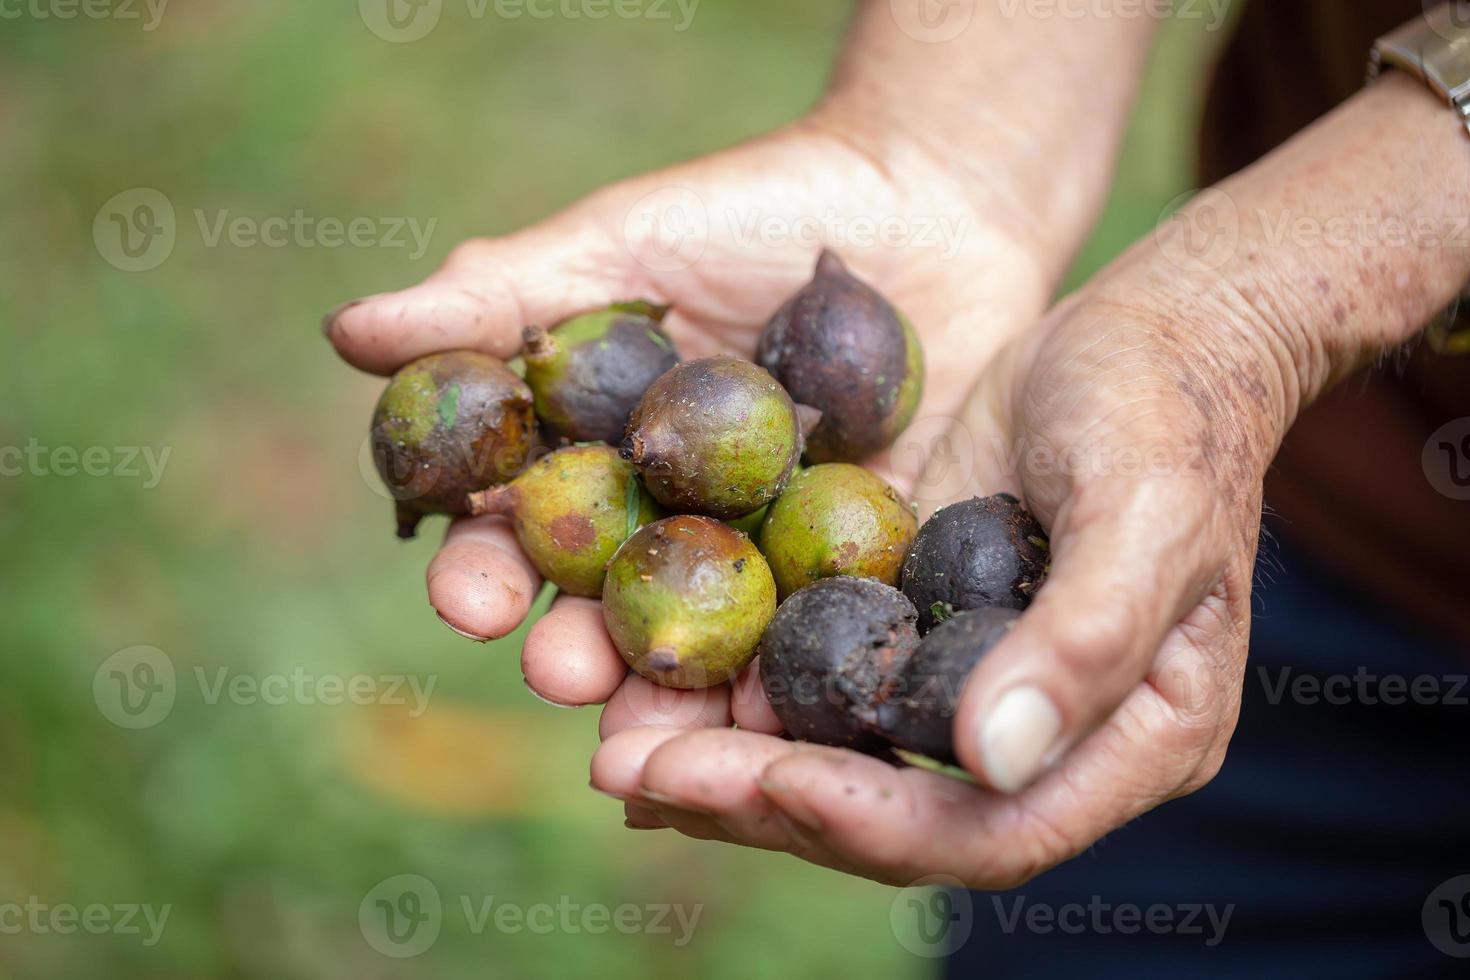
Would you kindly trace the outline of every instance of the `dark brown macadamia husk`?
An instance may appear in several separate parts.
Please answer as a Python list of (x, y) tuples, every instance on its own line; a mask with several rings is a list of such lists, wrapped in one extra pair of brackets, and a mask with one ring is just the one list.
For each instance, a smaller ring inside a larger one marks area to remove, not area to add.
[(1050, 552), (1047, 535), (1035, 518), (1010, 494), (999, 494), (953, 504), (936, 512), (920, 528), (904, 562), (900, 586), (918, 610), (920, 631), (925, 634), (946, 616), (969, 609), (999, 607), (1021, 610), (1027, 607), (1049, 572)]
[(962, 612), (936, 627), (921, 642), (901, 670), (890, 696), (878, 705), (876, 730), (894, 746), (949, 764), (958, 764), (953, 747), (953, 719), (966, 681), (981, 657), (1005, 636), (1021, 614), (1014, 609), (993, 607)]
[(790, 735), (800, 740), (870, 752), (884, 751), (887, 742), (875, 733), (880, 704), (892, 679), (898, 674), (917, 646), (916, 610), (899, 591), (869, 578), (837, 577), (821, 580), (798, 591), (782, 603), (762, 638), (759, 653), (761, 683), (768, 701)]
[(807, 440), (805, 455), (809, 462), (858, 462), (889, 446), (911, 419), (922, 391), (923, 355), (916, 337), (900, 313), (878, 292), (852, 275), (834, 253), (823, 251), (812, 280), (776, 312), (761, 335), (756, 359), (788, 390), (795, 401), (820, 410), (823, 416)]
[(660, 324), (668, 309), (641, 302), (618, 305), (570, 319), (549, 331), (529, 326), (525, 331), (526, 380), (535, 393), (537, 415), (557, 435), (579, 442), (599, 441), (617, 445), (623, 437), (628, 419), (650, 385), (680, 359)]
[(412, 362), (394, 374), (378, 403), (371, 423), (371, 447), (378, 472), (394, 498), (398, 536), (410, 539), (424, 514), (465, 514), (469, 494), (510, 480), (522, 470), (538, 438), (530, 388), (502, 362), (490, 355), (469, 350), (430, 354)]

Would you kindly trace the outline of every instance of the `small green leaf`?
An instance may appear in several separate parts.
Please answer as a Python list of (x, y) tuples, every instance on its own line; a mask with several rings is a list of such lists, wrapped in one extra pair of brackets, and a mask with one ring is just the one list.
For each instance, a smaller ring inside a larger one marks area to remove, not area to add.
[(936, 601), (930, 605), (930, 611), (936, 625), (947, 621), (955, 617), (955, 611), (953, 607), (950, 603), (940, 601)]
[(618, 312), (645, 316), (656, 321), (661, 321), (672, 307), (665, 305), (659, 305), (643, 300), (614, 303), (610, 305), (609, 309)]
[(450, 385), (444, 392), (437, 405), (437, 411), (441, 424), (446, 428), (452, 428), (457, 418), (457, 410), (461, 392), (461, 386), (457, 382)]
[(977, 783), (974, 777), (962, 768), (937, 761), (926, 756), (907, 750), (895, 748), (893, 753), (909, 765), (952, 778), (973, 783)]
[(629, 480), (625, 497), (627, 537), (631, 537), (638, 529), (640, 512), (640, 496), (638, 480), (634, 478)]

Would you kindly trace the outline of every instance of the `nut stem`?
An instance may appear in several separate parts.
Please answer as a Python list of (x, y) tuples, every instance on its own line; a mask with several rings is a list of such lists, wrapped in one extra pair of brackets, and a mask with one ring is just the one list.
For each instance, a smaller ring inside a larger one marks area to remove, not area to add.
[(517, 504), (517, 494), (512, 486), (499, 486), (468, 494), (466, 499), (469, 512), (472, 516), (481, 516), (487, 514), (508, 515), (515, 511)]
[(819, 423), (823, 414), (819, 409), (803, 404), (795, 404), (795, 410), (799, 429), (803, 438), (807, 438)]
[(535, 325), (528, 325), (522, 330), (523, 348), (523, 357), (529, 362), (544, 362), (556, 356), (560, 349), (556, 341), (545, 328)]

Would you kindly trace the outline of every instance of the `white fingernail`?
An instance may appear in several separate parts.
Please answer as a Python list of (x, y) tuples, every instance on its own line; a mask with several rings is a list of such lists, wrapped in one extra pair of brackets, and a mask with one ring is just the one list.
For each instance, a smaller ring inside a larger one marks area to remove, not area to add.
[(482, 643), (488, 642), (489, 638), (465, 630), (456, 626), (436, 610), (436, 615), (443, 624), (453, 632), (462, 637)]
[(979, 734), (980, 755), (988, 780), (993, 787), (1007, 793), (1017, 792), (1032, 781), (1041, 770), (1061, 730), (1062, 720), (1059, 712), (1049, 697), (1036, 686), (1024, 685), (1007, 691), (994, 705), (982, 723)]
[(553, 700), (537, 691), (530, 683), (523, 678), (526, 688), (532, 695), (545, 704), (560, 709), (576, 709), (583, 706), (578, 704), (561, 702)]

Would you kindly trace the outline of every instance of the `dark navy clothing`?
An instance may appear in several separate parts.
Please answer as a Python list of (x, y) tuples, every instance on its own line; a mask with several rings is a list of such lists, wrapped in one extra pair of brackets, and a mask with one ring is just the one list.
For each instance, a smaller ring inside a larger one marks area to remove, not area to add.
[[(1088, 852), (1007, 894), (974, 893), (972, 937), (946, 963), (951, 977), (1470, 977), (1470, 960), (1451, 957), (1430, 942), (1422, 916), (1431, 893), (1450, 878), (1470, 874), (1470, 772), (1463, 755), (1470, 728), (1470, 658), (1392, 616), (1282, 542), (1263, 545), (1241, 719), (1220, 775), (1198, 794), (1164, 805), (1107, 837)], [(1453, 948), (1470, 955), (1470, 894), (1435, 906), (1441, 928), (1465, 940)], [(1153, 905), (1160, 929), (1122, 934)], [(1038, 928), (1027, 928), (1024, 909), (1045, 905)], [(1202, 907), (1212, 906), (1217, 922), (1230, 909), (1222, 932)], [(1118, 906), (1137, 906), (1137, 916), (1119, 918)]]

